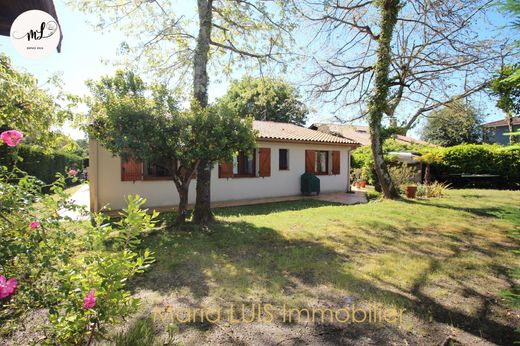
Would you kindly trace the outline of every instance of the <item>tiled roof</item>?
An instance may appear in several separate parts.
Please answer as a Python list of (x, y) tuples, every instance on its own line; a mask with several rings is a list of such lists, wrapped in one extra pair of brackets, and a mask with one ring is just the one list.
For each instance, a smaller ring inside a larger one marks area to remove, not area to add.
[[(508, 126), (508, 124), (505, 119), (503, 119), (501, 120), (495, 121), (486, 123), (481, 126), (485, 127), (495, 127)], [(520, 125), (520, 117), (514, 117), (513, 120), (513, 125)]]
[(260, 139), (285, 141), (306, 142), (313, 142), (319, 144), (323, 144), (325, 143), (330, 144), (351, 145), (356, 146), (360, 144), (355, 141), (350, 139), (340, 137), (314, 130), (292, 124), (268, 121), (259, 121), (255, 120), (253, 123), (253, 128), (258, 131), (257, 137)]
[[(366, 145), (370, 144), (370, 136), (368, 126), (354, 125), (330, 124), (326, 124), (316, 123), (310, 127), (323, 132), (328, 133), (337, 134), (345, 138), (347, 138), (362, 144), (362, 145)], [(396, 141), (403, 144), (419, 144), (428, 145), (429, 143), (409, 136), (397, 135), (395, 138)]]

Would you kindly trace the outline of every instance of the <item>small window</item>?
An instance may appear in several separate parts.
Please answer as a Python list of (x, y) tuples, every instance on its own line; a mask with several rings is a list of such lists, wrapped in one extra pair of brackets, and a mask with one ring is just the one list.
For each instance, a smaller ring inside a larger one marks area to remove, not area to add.
[(144, 161), (144, 180), (166, 180), (171, 178), (172, 176), (170, 169), (171, 164), (167, 162), (156, 163), (149, 161)]
[(279, 149), (279, 170), (287, 170), (289, 169), (288, 156), (288, 149)]
[(328, 152), (326, 151), (317, 151), (316, 153), (315, 170), (315, 174), (319, 175), (328, 174)]
[(241, 177), (242, 176), (255, 176), (255, 151), (249, 154), (245, 154), (244, 152), (240, 152), (238, 155), (233, 158), (233, 176)]

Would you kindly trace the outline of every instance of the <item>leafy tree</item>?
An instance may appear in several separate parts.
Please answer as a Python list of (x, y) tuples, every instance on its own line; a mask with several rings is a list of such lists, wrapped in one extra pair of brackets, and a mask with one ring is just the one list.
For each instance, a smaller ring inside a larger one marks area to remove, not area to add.
[(258, 120), (266, 120), (292, 123), (298, 125), (304, 125), (309, 111), (305, 104), (299, 100), (300, 96), (298, 90), (281, 79), (271, 78), (256, 78), (248, 76), (239, 81), (233, 81), (226, 95), (219, 99), (219, 103), (226, 105), (242, 117), (251, 116)]
[(429, 116), (426, 124), (422, 132), (422, 138), (429, 142), (443, 146), (451, 146), (468, 143), (479, 143), (482, 139), (482, 131), (480, 126), (482, 123), (482, 117), (474, 107), (467, 105), (464, 102), (458, 101), (450, 104), (442, 109), (432, 112)]
[(0, 130), (12, 129), (16, 129), (24, 133), (25, 138), (39, 144), (43, 143), (47, 144), (54, 138), (51, 135), (51, 127), (61, 125), (65, 119), (72, 119), (72, 113), (67, 109), (59, 106), (55, 101), (53, 96), (46, 90), (39, 86), (36, 78), (30, 74), (14, 69), (9, 58), (3, 52), (0, 56)]
[[(490, 87), (492, 94), (498, 98), (496, 105), (505, 113), (505, 118), (509, 128), (509, 133), (513, 133), (513, 116), (520, 114), (520, 65), (516, 64), (517, 65), (504, 66), (499, 72), (495, 79), (491, 83)], [(510, 144), (513, 144), (517, 142), (516, 136), (510, 134)]]
[(515, 16), (516, 17), (513, 26), (517, 28), (520, 28), (520, 1), (518, 0), (503, 0), (498, 3), (498, 4), (503, 12), (509, 13)]
[(384, 137), (382, 127), (382, 119), (385, 113), (388, 112), (388, 105), (387, 100), (389, 96), (390, 85), (389, 76), (389, 70), (391, 63), (391, 42), (399, 11), (402, 5), (399, 0), (387, 0), (376, 3), (380, 14), (380, 27), (381, 31), (378, 38), (377, 59), (374, 69), (375, 71), (375, 81), (373, 93), (369, 101), (368, 110), (368, 121), (371, 140), (371, 146), (375, 171), (384, 194), (385, 198), (399, 198), (399, 191), (397, 187), (393, 182), (383, 156), (383, 143)]
[[(164, 80), (175, 81), (177, 86), (190, 85), (185, 81), (191, 78), (193, 98), (201, 108), (208, 107), (209, 74), (207, 68), (211, 65), (228, 76), (236, 67), (262, 70), (270, 60), (280, 64), (287, 51), (287, 46), (291, 43), (290, 32), (294, 25), (290, 11), (292, 3), (287, 1), (240, 0), (236, 1), (218, 0), (199, 0), (190, 2), (196, 6), (197, 23), (180, 11), (178, 2), (158, 1), (128, 1), (82, 0), (67, 2), (86, 13), (99, 15), (98, 28), (102, 29), (116, 27), (123, 30), (133, 40), (121, 43), (121, 47), (126, 57), (124, 63), (141, 67)], [(197, 195), (194, 216), (194, 220), (200, 223), (205, 223), (213, 219), (210, 207), (210, 171), (214, 162), (204, 160), (199, 166), (197, 174)]]
[[(329, 0), (323, 1), (301, 0), (296, 2), (301, 16), (311, 25), (314, 40), (307, 45), (306, 50), (314, 50), (310, 62), (315, 66), (308, 81), (315, 96), (335, 105), (342, 114), (356, 114), (341, 120), (348, 121), (367, 119), (370, 126), (374, 147), (374, 159), (382, 185), (387, 185), (384, 189), (386, 198), (396, 196), (381, 154), (381, 142), (392, 133), (404, 133), (413, 127), (424, 115), (453, 101), (463, 99), (486, 88), (491, 74), (511, 52), (511, 45), (505, 45), (501, 36), (491, 38), (480, 35), (491, 0), (473, 0), (463, 1), (453, 0), (439, 1), (423, 0), (405, 1), (383, 0), (372, 1), (356, 0), (344, 2)], [(390, 124), (386, 129), (380, 122)]]
[(202, 107), (194, 101), (189, 111), (179, 110), (173, 96), (163, 85), (146, 86), (142, 79), (130, 72), (118, 71), (114, 77), (104, 77), (97, 83), (90, 81), (89, 85), (94, 96), (91, 102), (91, 112), (95, 119), (89, 131), (108, 150), (126, 159), (137, 159), (168, 163), (173, 182), (179, 194), (178, 223), (185, 222), (189, 187), (201, 160), (230, 160), (233, 153), (239, 150), (248, 150), (254, 147), (254, 137), (251, 120), (243, 121), (239, 116), (223, 107)]

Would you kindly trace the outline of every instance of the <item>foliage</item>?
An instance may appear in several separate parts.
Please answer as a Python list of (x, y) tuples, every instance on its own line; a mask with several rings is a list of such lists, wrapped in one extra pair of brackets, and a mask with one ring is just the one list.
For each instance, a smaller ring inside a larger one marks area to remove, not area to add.
[(445, 196), (449, 188), (449, 184), (447, 184), (439, 182), (432, 182), (434, 183), (426, 184), (418, 184), (417, 189), (417, 197), (430, 198), (439, 198)]
[[(168, 80), (173, 84), (181, 88), (191, 85), (190, 80), (193, 76), (193, 68), (200, 23), (194, 21), (180, 11), (176, 2), (126, 2), (108, 3), (102, 0), (67, 1), (67, 4), (93, 17), (93, 26), (99, 30), (118, 28), (134, 39), (121, 42), (120, 48), (125, 58), (119, 61), (129, 68), (151, 73), (159, 80)], [(262, 0), (254, 0), (247, 3), (223, 0), (213, 0), (210, 9), (210, 53), (205, 59), (215, 75), (230, 76), (233, 71), (245, 69), (252, 70), (264, 66), (271, 58), (280, 63), (292, 40), (289, 33), (295, 25), (295, 19), (290, 10), (293, 3), (286, 1), (269, 3)]]
[[(45, 344), (80, 344), (106, 332), (106, 326), (119, 321), (137, 308), (138, 300), (130, 295), (125, 283), (136, 274), (143, 272), (153, 261), (150, 251), (141, 252), (136, 246), (138, 236), (155, 228), (155, 215), (149, 216), (139, 209), (143, 201), (137, 197), (128, 198), (129, 206), (123, 214), (120, 223), (110, 224), (106, 216), (99, 214), (92, 215), (94, 223), (72, 221), (69, 217), (59, 216), (66, 211), (85, 211), (73, 204), (63, 190), (66, 178), (58, 173), (56, 181), (48, 185), (18, 169), (2, 167), (0, 171), (0, 238), (0, 273), (8, 277), (16, 277), (18, 286), (16, 294), (0, 302), (0, 334), (11, 334), (19, 328), (22, 320), (38, 309), (47, 310), (49, 324), (45, 324)], [(53, 194), (42, 194), (46, 186)], [(124, 237), (113, 237), (114, 233), (127, 235)], [(88, 306), (86, 298), (90, 291), (91, 296)]]
[[(493, 95), (498, 98), (496, 106), (506, 114), (506, 122), (511, 125), (510, 130), (513, 130), (512, 125), (513, 123), (512, 116), (520, 114), (520, 65), (516, 64), (514, 65), (507, 65), (503, 67), (491, 82), (490, 88)], [(515, 135), (510, 135), (510, 143), (513, 144), (517, 142)]]
[(305, 125), (306, 119), (309, 111), (305, 104), (300, 100), (300, 95), (297, 89), (283, 80), (278, 78), (255, 78), (248, 76), (241, 80), (232, 82), (226, 94), (218, 100), (219, 103), (225, 105), (235, 113), (239, 114), (242, 117), (250, 116), (257, 120), (263, 120), (292, 123), (301, 126)]
[(506, 113), (515, 114), (520, 114), (520, 78), (514, 78), (515, 74), (518, 74), (520, 70), (520, 65), (516, 64), (514, 65), (506, 65), (501, 69), (492, 81), (490, 87), (492, 94), (498, 97), (496, 106)]
[(398, 187), (402, 190), (405, 186), (411, 184), (416, 184), (414, 179), (417, 173), (416, 167), (411, 166), (406, 163), (398, 163), (390, 166), (389, 171), (393, 181), (396, 185)]
[[(73, 117), (70, 109), (62, 107), (55, 101), (55, 96), (50, 94), (48, 91), (39, 86), (36, 78), (30, 74), (16, 70), (7, 56), (3, 52), (0, 56), (0, 130), (13, 129), (15, 128), (22, 132), (28, 137), (39, 144), (46, 144), (54, 139), (50, 134), (52, 127), (61, 125), (65, 119), (72, 120)], [(66, 96), (70, 99), (72, 96)]]
[(482, 123), (482, 117), (475, 108), (460, 101), (455, 101), (443, 108), (432, 112), (429, 116), (426, 124), (422, 132), (422, 139), (441, 146), (450, 146), (467, 143), (479, 143), (482, 139), (482, 132), (480, 126)]
[[(368, 183), (373, 185), (376, 181), (376, 176), (373, 170), (373, 161), (370, 146), (362, 146), (353, 151), (351, 166), (353, 169), (358, 168), (362, 168)], [(383, 147), (383, 152), (384, 158), (387, 163), (394, 161), (391, 155), (387, 154), (390, 152), (397, 151), (405, 151), (415, 153), (419, 153), (426, 150), (431, 147), (424, 145), (415, 143), (413, 144), (403, 144), (391, 138), (385, 141)]]
[(514, 26), (520, 29), (520, 1), (518, 0), (503, 0), (497, 3), (497, 4), (501, 9), (504, 12), (509, 13), (515, 16)]
[(469, 144), (445, 148), (442, 150), (443, 154), (443, 161), (439, 164), (432, 165), (438, 178), (446, 178), (450, 175), (466, 173), (469, 174), (498, 174), (505, 185), (514, 186), (520, 184), (520, 146), (518, 145), (504, 147), (497, 145), (481, 144), (483, 145)]
[(168, 91), (164, 85), (146, 85), (140, 77), (130, 72), (117, 71), (114, 77), (104, 77), (98, 82), (88, 82), (94, 96), (90, 103), (91, 110), (94, 120), (89, 132), (95, 138), (109, 151), (124, 158), (130, 157), (155, 162), (164, 162), (169, 163), (172, 179), (179, 193), (180, 198), (179, 209), (179, 222), (183, 222), (186, 214), (186, 209), (188, 188), (200, 160), (214, 161), (229, 160), (236, 151), (253, 149), (255, 139), (250, 118), (244, 120), (224, 105), (210, 106), (203, 109), (194, 101), (189, 110), (179, 110), (173, 94)]
[[(83, 167), (83, 158), (74, 154), (57, 150), (55, 151), (45, 150), (35, 146), (20, 144), (16, 151), (8, 150), (6, 146), (0, 145), (0, 165), (4, 165), (8, 167), (12, 167), (16, 164), (18, 168), (37, 178), (47, 184), (53, 182), (57, 173), (61, 172), (65, 172), (71, 169), (81, 170)], [(72, 183), (71, 179), (66, 179), (66, 184)]]

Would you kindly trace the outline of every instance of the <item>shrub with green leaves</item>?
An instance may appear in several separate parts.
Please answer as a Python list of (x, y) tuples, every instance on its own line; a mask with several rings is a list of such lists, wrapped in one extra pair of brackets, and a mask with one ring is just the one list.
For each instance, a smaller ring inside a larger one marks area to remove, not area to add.
[(465, 173), (468, 174), (488, 174), (499, 175), (505, 186), (516, 187), (520, 186), (520, 145), (508, 146), (491, 145), (485, 144), (480, 145), (474, 144), (467, 144), (444, 148), (442, 150), (443, 159), (441, 163), (432, 164), (432, 169), (435, 177), (442, 179), (448, 178), (453, 175)]
[[(16, 163), (17, 167), (31, 175), (48, 184), (54, 181), (56, 173), (68, 171), (70, 169), (82, 170), (84, 158), (72, 153), (51, 150), (46, 151), (34, 146), (20, 144), (17, 148), (16, 152), (9, 149), (5, 146), (0, 145), (0, 165), (11, 167)], [(72, 183), (68, 179), (67, 184)]]
[[(49, 323), (43, 326), (46, 337), (42, 343), (64, 345), (90, 343), (97, 337), (103, 335), (110, 324), (116, 323), (137, 309), (138, 303), (125, 286), (128, 280), (145, 270), (154, 260), (149, 250), (139, 248), (140, 236), (157, 228), (157, 214), (148, 215), (141, 207), (145, 201), (138, 196), (128, 196), (128, 207), (122, 212), (120, 221), (112, 223), (104, 214), (91, 214), (93, 222), (77, 221), (62, 216), (68, 210), (87, 212), (71, 202), (64, 190), (66, 177), (58, 173), (55, 182), (48, 185), (16, 168), (1, 167), (0, 171), (0, 280), (0, 336), (7, 337), (21, 327), (21, 321), (36, 310), (46, 311)], [(68, 179), (76, 180), (70, 172)], [(47, 188), (52, 194), (43, 193)]]

